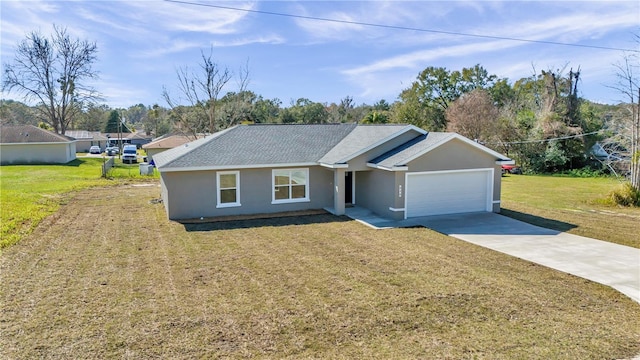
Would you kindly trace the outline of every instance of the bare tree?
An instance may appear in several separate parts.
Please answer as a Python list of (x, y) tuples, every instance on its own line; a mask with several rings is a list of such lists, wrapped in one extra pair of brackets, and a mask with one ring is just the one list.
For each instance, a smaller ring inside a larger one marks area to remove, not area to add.
[(250, 82), (249, 61), (247, 60), (244, 65), (239, 68), (237, 78), (237, 84), (238, 90), (236, 93), (228, 92), (223, 99), (228, 100), (222, 103), (221, 115), (216, 117), (220, 127), (221, 128), (229, 128), (243, 121), (250, 121), (251, 119), (250, 112), (251, 114), (252, 103), (256, 100), (257, 96), (253, 93), (247, 90)]
[(67, 32), (66, 28), (60, 28), (54, 25), (54, 34), (49, 39), (37, 32), (30, 33), (17, 47), (14, 62), (5, 65), (2, 83), (2, 91), (14, 91), (23, 95), (26, 102), (35, 102), (35, 108), (40, 119), (51, 126), (57, 133), (64, 133), (68, 125), (81, 111), (85, 105), (99, 99), (99, 95), (96, 90), (86, 84), (86, 80), (97, 78), (97, 73), (91, 66), (96, 60), (97, 44), (84, 40), (72, 39)]
[[(616, 69), (617, 84), (611, 87), (617, 90), (626, 98), (625, 107), (626, 116), (622, 117), (621, 122), (614, 125), (619, 129), (616, 133), (617, 137), (616, 141), (620, 142), (629, 150), (628, 155), (630, 162), (630, 176), (631, 184), (636, 190), (640, 191), (640, 92), (640, 56), (636, 53), (632, 54), (625, 54), (622, 61), (614, 65)], [(636, 40), (640, 43), (640, 36), (636, 36)]]
[[(205, 117), (198, 116), (194, 117), (186, 113), (175, 114), (179, 119), (183, 129), (191, 133), (195, 136), (198, 132), (206, 128), (211, 134), (216, 131), (215, 121), (216, 117), (216, 107), (219, 96), (223, 89), (230, 80), (232, 75), (228, 68), (219, 66), (212, 58), (213, 49), (208, 55), (201, 51), (202, 61), (200, 68), (201, 72), (197, 73), (193, 72), (187, 67), (177, 69), (178, 87), (182, 97), (176, 98), (172, 97), (166, 88), (163, 91), (163, 97), (170, 107), (175, 111), (181, 104), (181, 102), (186, 101), (193, 107), (204, 113)], [(202, 122), (203, 117), (208, 120), (208, 126)]]
[(447, 109), (445, 113), (448, 124), (447, 130), (457, 132), (466, 137), (482, 142), (486, 142), (496, 134), (496, 125), (498, 120), (499, 112), (497, 108), (494, 104), (489, 93), (483, 89), (476, 89), (468, 93), (463, 95), (452, 103)]

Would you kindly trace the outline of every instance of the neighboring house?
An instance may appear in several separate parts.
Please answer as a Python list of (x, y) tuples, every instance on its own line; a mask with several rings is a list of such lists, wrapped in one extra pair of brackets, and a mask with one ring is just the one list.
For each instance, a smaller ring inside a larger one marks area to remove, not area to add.
[(16, 126), (0, 126), (0, 162), (2, 165), (13, 164), (32, 164), (65, 163), (70, 162), (76, 158), (76, 140), (72, 138), (62, 135), (31, 125), (18, 125)]
[[(104, 136), (108, 138), (114, 145), (118, 145), (118, 142), (121, 142), (123, 144), (132, 144), (137, 146), (137, 148), (141, 148), (143, 145), (148, 143), (152, 141), (152, 137), (144, 132), (137, 132), (133, 133), (105, 133)], [(120, 141), (117, 140), (120, 139)]]
[(385, 218), (397, 219), (440, 214), (471, 212), (500, 212), (501, 165), (514, 161), (494, 151), (455, 133), (431, 133), (410, 125), (378, 125), (328, 124), (324, 125), (240, 125), (155, 155), (154, 159), (161, 176), (162, 198), (169, 218), (175, 220), (205, 217), (286, 212), (311, 209), (325, 209), (337, 215), (344, 215), (346, 203), (366, 208)]
[(127, 139), (129, 139), (131, 144), (136, 145), (138, 149), (142, 148), (143, 145), (146, 144), (150, 143), (152, 140), (152, 136), (148, 135), (146, 132), (142, 131), (138, 131), (138, 132), (126, 134)]
[(66, 136), (73, 138), (77, 140), (76, 145), (76, 152), (89, 152), (91, 146), (99, 146), (103, 151), (107, 146), (107, 137), (99, 132), (92, 132), (85, 130), (67, 130), (65, 133)]
[(174, 148), (185, 144), (193, 140), (193, 138), (182, 134), (168, 134), (153, 140), (152, 142), (142, 145), (142, 148), (146, 151), (149, 163), (153, 160), (153, 157), (157, 154), (166, 150)]

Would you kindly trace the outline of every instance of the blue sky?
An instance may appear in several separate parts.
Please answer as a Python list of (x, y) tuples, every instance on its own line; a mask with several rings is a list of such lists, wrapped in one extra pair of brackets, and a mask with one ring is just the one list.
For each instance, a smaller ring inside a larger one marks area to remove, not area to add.
[[(73, 36), (97, 42), (99, 60), (94, 64), (101, 77), (93, 86), (105, 96), (105, 103), (113, 107), (127, 107), (138, 103), (167, 105), (161, 97), (163, 86), (177, 96), (176, 68), (187, 66), (196, 69), (201, 58), (200, 52), (212, 49), (214, 61), (235, 73), (248, 62), (250, 77), (249, 89), (266, 98), (279, 98), (285, 107), (296, 98), (307, 98), (314, 102), (331, 103), (350, 95), (357, 104), (372, 104), (381, 99), (394, 102), (401, 91), (409, 86), (420, 71), (430, 65), (455, 70), (480, 64), (492, 74), (508, 78), (512, 83), (539, 70), (581, 68), (580, 95), (596, 102), (615, 103), (625, 98), (609, 87), (616, 82), (614, 64), (622, 59), (623, 51), (453, 35), (445, 32), (636, 50), (640, 50), (633, 34), (640, 35), (640, 1), (531, 1), (230, 1), (184, 0), (188, 2), (250, 10), (244, 11), (155, 0), (123, 1), (4, 1), (0, 2), (2, 64), (11, 61), (17, 44), (33, 29), (49, 35), (54, 24), (65, 27)], [(270, 15), (264, 12), (340, 20), (349, 22), (329, 22), (297, 17)], [(237, 91), (237, 81), (231, 80), (224, 91)], [(390, 27), (372, 27), (357, 23), (383, 24)], [(392, 26), (436, 31), (401, 30)], [(4, 98), (20, 99), (15, 94), (3, 94)]]

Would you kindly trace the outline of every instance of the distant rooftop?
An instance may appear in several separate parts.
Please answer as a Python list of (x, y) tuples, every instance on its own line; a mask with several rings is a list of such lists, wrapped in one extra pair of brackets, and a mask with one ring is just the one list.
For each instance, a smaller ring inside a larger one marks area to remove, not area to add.
[(2, 125), (0, 128), (0, 143), (6, 144), (31, 143), (65, 143), (75, 141), (75, 139), (47, 130), (31, 125)]

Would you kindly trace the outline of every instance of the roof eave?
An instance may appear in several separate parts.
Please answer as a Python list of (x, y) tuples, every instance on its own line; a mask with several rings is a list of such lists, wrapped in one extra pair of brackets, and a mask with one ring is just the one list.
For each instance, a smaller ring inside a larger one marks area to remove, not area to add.
[(367, 166), (373, 168), (381, 170), (396, 172), (397, 171), (408, 171), (408, 167), (404, 165), (394, 165), (390, 167), (377, 164), (373, 163), (367, 163)]
[(404, 159), (403, 163), (408, 163), (422, 156), (436, 148), (454, 139), (460, 140), (470, 145), (475, 148), (493, 156), (500, 161), (511, 161), (511, 159), (507, 158), (503, 155), (478, 143), (467, 138), (459, 134), (455, 133), (451, 133), (451, 135), (434, 144), (406, 159)]
[(333, 164), (320, 162), (319, 165), (323, 167), (334, 169), (344, 168), (348, 168), (348, 164), (344, 164), (338, 163)]
[(304, 162), (300, 163), (292, 163), (270, 164), (255, 164), (233, 165), (205, 166), (179, 167), (168, 167), (158, 166), (157, 169), (161, 172), (181, 172), (204, 171), (236, 170), (239, 169), (251, 169), (274, 168), (284, 168), (303, 167), (316, 166), (320, 165), (316, 162)]

